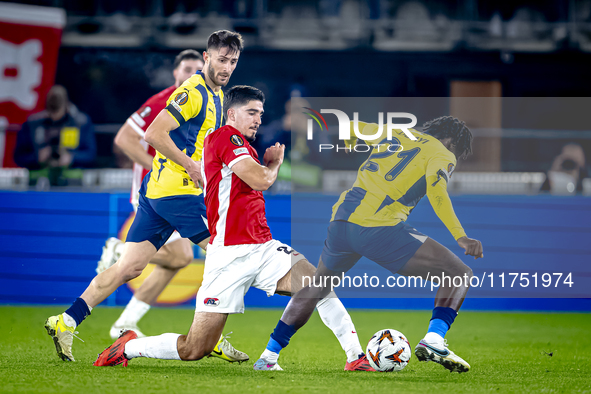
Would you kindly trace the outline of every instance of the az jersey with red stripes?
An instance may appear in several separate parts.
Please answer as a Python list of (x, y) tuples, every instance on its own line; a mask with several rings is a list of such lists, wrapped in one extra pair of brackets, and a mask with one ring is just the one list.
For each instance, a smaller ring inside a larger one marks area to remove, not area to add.
[(204, 144), (202, 174), (204, 179), (205, 203), (207, 210), (208, 225), (211, 236), (210, 241), (212, 245), (219, 244), (225, 246), (247, 244), (262, 244), (272, 239), (270, 229), (267, 223), (265, 211), (265, 202), (262, 192), (253, 190), (249, 185), (232, 172), (232, 167), (241, 160), (251, 158), (260, 164), (256, 150), (250, 146), (239, 131), (232, 126), (226, 125), (206, 136)]

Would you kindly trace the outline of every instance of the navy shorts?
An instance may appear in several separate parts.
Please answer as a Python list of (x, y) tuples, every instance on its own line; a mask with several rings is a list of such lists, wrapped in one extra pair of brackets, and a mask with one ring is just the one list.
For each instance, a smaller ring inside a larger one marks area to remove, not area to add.
[(196, 244), (211, 236), (207, 227), (206, 212), (203, 195), (180, 195), (155, 199), (149, 199), (140, 193), (138, 209), (134, 220), (129, 230), (126, 241), (131, 242), (138, 242), (149, 241), (159, 250), (166, 242), (173, 232), (177, 230), (183, 238), (187, 238)]
[(356, 224), (344, 221), (332, 221), (329, 225), (327, 238), (321, 256), (322, 261), (328, 269), (338, 272), (345, 272), (352, 268), (362, 256), (375, 262), (393, 273), (398, 272), (414, 255), (428, 237), (407, 224), (402, 222), (394, 226), (374, 227), (363, 227)]

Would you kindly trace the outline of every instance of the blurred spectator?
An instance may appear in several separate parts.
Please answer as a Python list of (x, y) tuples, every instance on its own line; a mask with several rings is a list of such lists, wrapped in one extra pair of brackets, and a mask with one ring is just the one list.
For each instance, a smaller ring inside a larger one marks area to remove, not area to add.
[(68, 178), (81, 178), (81, 171), (68, 171), (68, 169), (75, 168), (88, 167), (93, 164), (96, 154), (96, 144), (93, 126), (88, 116), (78, 110), (68, 99), (67, 91), (63, 86), (55, 85), (48, 92), (46, 100), (46, 109), (29, 117), (18, 133), (14, 157), (15, 162), (20, 166), (31, 170), (31, 181), (35, 182), (42, 178), (48, 178), (51, 185), (66, 185)]
[(571, 194), (583, 192), (583, 179), (587, 177), (587, 172), (586, 168), (584, 151), (580, 145), (574, 143), (570, 143), (563, 146), (561, 153), (554, 159), (551, 169), (548, 171), (546, 179), (540, 191), (549, 191), (555, 194)]

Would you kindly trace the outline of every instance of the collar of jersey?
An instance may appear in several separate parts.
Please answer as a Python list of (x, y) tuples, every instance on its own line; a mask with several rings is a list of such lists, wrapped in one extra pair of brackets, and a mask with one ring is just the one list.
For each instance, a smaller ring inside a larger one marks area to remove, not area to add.
[(204, 79), (204, 75), (202, 71), (203, 70), (201, 70), (196, 73), (196, 74), (200, 75), (202, 78), (206, 87), (214, 96), (218, 96), (206, 82), (205, 77)]

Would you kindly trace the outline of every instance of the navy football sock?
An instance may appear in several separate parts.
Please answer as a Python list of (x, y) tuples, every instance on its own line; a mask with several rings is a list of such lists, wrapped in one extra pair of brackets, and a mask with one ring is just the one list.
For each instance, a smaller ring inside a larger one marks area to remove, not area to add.
[(90, 310), (88, 306), (85, 301), (81, 298), (77, 298), (74, 302), (70, 308), (68, 308), (65, 312), (75, 320), (78, 326), (87, 316), (91, 314)]
[(429, 325), (428, 332), (433, 332), (438, 334), (442, 337), (444, 337), (456, 318), (457, 313), (454, 309), (446, 307), (436, 307), (433, 311), (431, 320)]
[(267, 345), (266, 349), (272, 352), (279, 354), (280, 351), (288, 345), (291, 338), (295, 333), (296, 331), (293, 327), (288, 325), (280, 320), (277, 325), (274, 331), (271, 335), (271, 337)]

